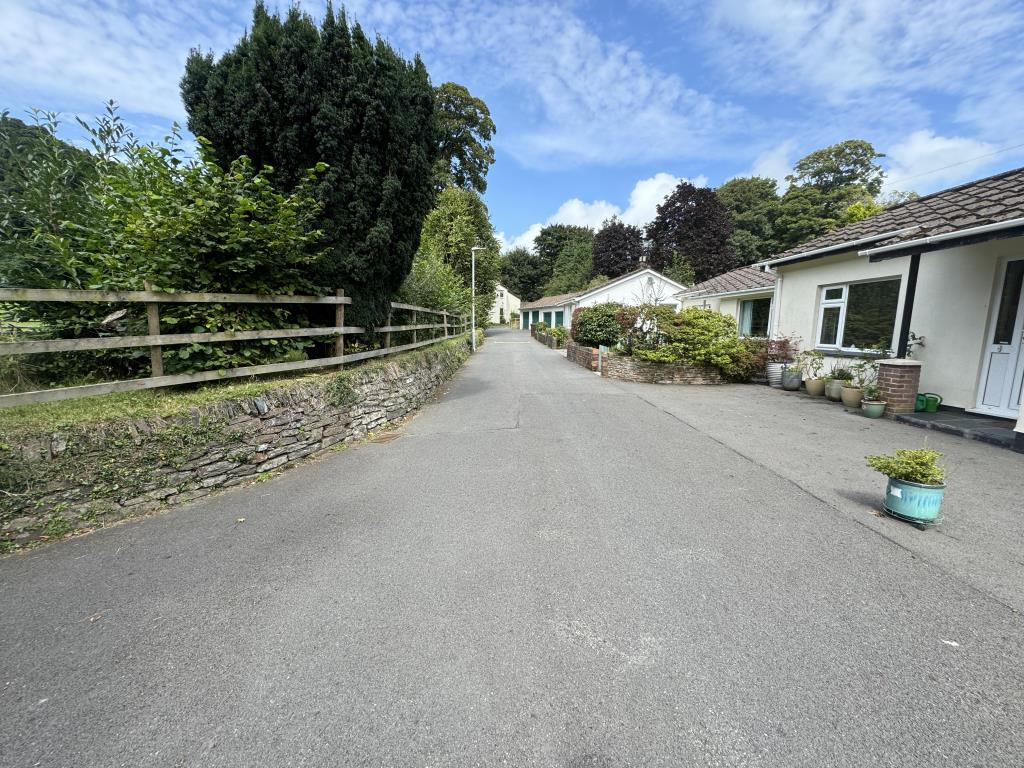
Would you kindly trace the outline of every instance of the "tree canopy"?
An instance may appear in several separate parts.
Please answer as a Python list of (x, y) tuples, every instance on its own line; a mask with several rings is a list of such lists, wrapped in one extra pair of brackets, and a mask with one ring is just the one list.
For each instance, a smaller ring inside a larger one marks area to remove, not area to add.
[(327, 166), (313, 190), (321, 208), (319, 222), (326, 250), (311, 272), (325, 288), (342, 287), (361, 299), (352, 307), (356, 320), (365, 325), (378, 324), (386, 317), (388, 300), (408, 273), (419, 243), (421, 223), (435, 201), (434, 176), (438, 147), (434, 111), (434, 93), (425, 67), (418, 57), (407, 62), (383, 40), (370, 41), (358, 24), (350, 25), (345, 15), (328, 8), (320, 26), (293, 5), (283, 18), (270, 14), (261, 0), (255, 6), (251, 28), (233, 48), (215, 61), (213, 54), (192, 50), (180, 85), (191, 132), (206, 139), (222, 167), (245, 154), (255, 167), (273, 166), (275, 184), (288, 191), (303, 179), (307, 169), (323, 161)]
[(484, 193), (487, 187), (486, 176), (495, 159), (494, 150), (490, 143), (496, 129), (485, 101), (471, 95), (465, 86), (447, 81), (435, 89), (435, 104), (434, 119), (438, 142), (438, 155), (435, 168), (435, 183), (439, 189), (452, 185)]
[(484, 248), (476, 253), (476, 287), (478, 316), (486, 315), (493, 303), (500, 270), (499, 245), (494, 233), (486, 206), (477, 192), (457, 187), (447, 187), (438, 196), (437, 204), (424, 219), (419, 251), (439, 258), (451, 268), (467, 287), (471, 286), (472, 247)]
[(600, 275), (610, 278), (614, 278), (638, 268), (645, 256), (645, 248), (642, 230), (638, 227), (625, 224), (615, 216), (605, 221), (593, 238), (593, 261), (592, 276)]
[(525, 247), (518, 247), (508, 251), (503, 255), (501, 263), (501, 281), (512, 293), (523, 301), (533, 301), (543, 296), (543, 288), (550, 279), (553, 271), (553, 264), (547, 262), (533, 250)]
[(729, 209), (732, 216), (734, 231), (730, 238), (730, 244), (739, 264), (749, 264), (769, 257), (778, 249), (775, 228), (775, 224), (780, 212), (780, 200), (775, 179), (762, 177), (741, 177), (730, 180), (716, 189), (717, 198)]
[(714, 190), (684, 181), (657, 207), (657, 215), (645, 231), (651, 246), (650, 265), (676, 279), (686, 275), (687, 264), (693, 272), (694, 280), (699, 282), (735, 268), (738, 264), (729, 242), (734, 228), (730, 211), (718, 198)]
[(791, 185), (812, 186), (826, 194), (856, 186), (863, 187), (872, 198), (880, 193), (885, 174), (880, 165), (875, 160), (886, 156), (876, 151), (871, 143), (864, 140), (855, 139), (845, 141), (814, 151), (797, 161), (791, 174), (785, 178)]

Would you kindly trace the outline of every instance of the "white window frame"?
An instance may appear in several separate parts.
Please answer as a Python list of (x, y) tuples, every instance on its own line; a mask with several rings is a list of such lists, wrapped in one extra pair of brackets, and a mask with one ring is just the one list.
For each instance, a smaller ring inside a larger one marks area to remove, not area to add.
[[(762, 301), (768, 300), (769, 304), (769, 309), (768, 326), (766, 335), (752, 338), (768, 338), (771, 334), (771, 315), (773, 303), (773, 297), (769, 296), (757, 296), (750, 298), (740, 298), (738, 305), (738, 326), (743, 323), (744, 305), (749, 302)], [(738, 335), (742, 338), (748, 338), (747, 334), (745, 334), (740, 330)], [(752, 317), (752, 308), (751, 310), (751, 319)]]
[[(897, 295), (896, 316), (890, 342), (890, 348), (897, 332), (897, 327), (900, 321), (899, 315), (903, 285), (902, 275), (895, 275), (868, 280), (852, 281), (847, 283), (824, 285), (820, 287), (820, 294), (815, 341), (815, 348), (826, 351), (862, 353), (867, 350), (855, 347), (843, 346), (849, 290), (850, 286), (873, 283), (896, 281), (900, 284)], [(821, 337), (824, 327), (824, 316), (826, 309), (838, 307), (840, 311), (835, 344), (826, 344), (821, 341)], [(826, 299), (827, 292), (834, 289), (840, 289), (842, 293), (840, 298), (832, 299)]]

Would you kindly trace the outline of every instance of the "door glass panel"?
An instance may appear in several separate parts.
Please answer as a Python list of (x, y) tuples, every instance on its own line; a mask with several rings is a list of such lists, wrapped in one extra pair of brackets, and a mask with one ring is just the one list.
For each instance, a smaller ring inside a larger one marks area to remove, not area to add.
[(849, 288), (843, 340), (844, 348), (869, 349), (887, 349), (892, 345), (899, 297), (900, 279), (876, 282), (852, 284)]
[(824, 309), (822, 316), (822, 321), (819, 339), (819, 343), (823, 345), (835, 345), (837, 341), (840, 313), (840, 307), (828, 307)]
[(1011, 344), (1015, 342), (1014, 335), (1024, 276), (1024, 259), (1008, 263), (1002, 292), (1000, 298), (999, 309), (996, 322), (993, 344)]

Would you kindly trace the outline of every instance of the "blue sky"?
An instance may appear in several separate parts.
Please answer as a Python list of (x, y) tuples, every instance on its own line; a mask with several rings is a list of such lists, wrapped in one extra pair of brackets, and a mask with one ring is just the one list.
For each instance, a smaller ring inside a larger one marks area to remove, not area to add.
[[(781, 179), (796, 159), (816, 148), (848, 138), (866, 138), (885, 153), (891, 188), (926, 192), (1023, 164), (1024, 140), (1024, 4), (1016, 0), (934, 1), (887, 0), (772, 2), (765, 0), (577, 2), (573, 3), (413, 0), (352, 0), (345, 4), (352, 16), (407, 54), (421, 53), (436, 83), (454, 79), (488, 102), (498, 127), (487, 199), (495, 226), (507, 244), (527, 243), (541, 224), (557, 221), (595, 225), (611, 214), (642, 225), (681, 177), (715, 186), (734, 176), (755, 173)], [(185, 123), (177, 86), (187, 52), (193, 45), (221, 53), (241, 36), (252, 13), (250, 0), (139, 0), (0, 0), (0, 106), (17, 115), (33, 105), (72, 115), (95, 115), (111, 97), (142, 136), (160, 138), (173, 120)], [(317, 16), (324, 4), (307, 0), (300, 5)]]

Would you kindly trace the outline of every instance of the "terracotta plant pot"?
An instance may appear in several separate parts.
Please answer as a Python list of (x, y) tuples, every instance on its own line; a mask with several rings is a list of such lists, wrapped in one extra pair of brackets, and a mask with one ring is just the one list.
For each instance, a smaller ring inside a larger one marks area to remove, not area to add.
[(825, 394), (826, 383), (825, 379), (816, 378), (814, 379), (805, 379), (804, 384), (808, 395), (821, 396)]
[(865, 400), (862, 404), (862, 409), (866, 417), (875, 419), (883, 416), (886, 408), (886, 402), (880, 401), (869, 401)]
[(842, 380), (836, 379), (826, 379), (825, 394), (828, 400), (833, 401), (841, 401), (842, 385)]
[(859, 408), (863, 398), (863, 391), (860, 387), (845, 386), (841, 386), (841, 399), (844, 406), (848, 408)]

